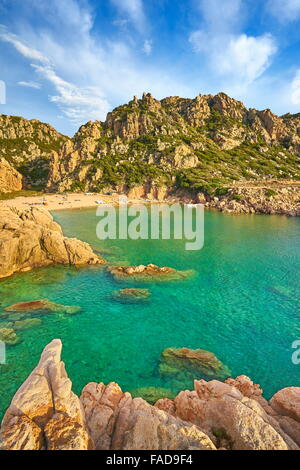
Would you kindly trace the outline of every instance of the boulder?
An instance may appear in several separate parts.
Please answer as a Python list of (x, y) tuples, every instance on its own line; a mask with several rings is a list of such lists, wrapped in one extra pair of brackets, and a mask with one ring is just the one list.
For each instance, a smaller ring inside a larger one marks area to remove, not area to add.
[[(20, 432), (19, 422), (24, 423), (24, 419), (29, 434), (31, 429), (34, 434), (27, 445), (28, 450), (37, 450), (42, 447), (47, 448), (49, 442), (51, 448), (56, 448), (64, 447), (63, 437), (64, 433), (70, 436), (70, 423), (75, 427), (82, 439), (73, 439), (69, 447), (74, 448), (80, 444), (82, 450), (93, 447), (85, 426), (85, 418), (79, 398), (71, 391), (72, 384), (65, 371), (64, 363), (60, 361), (62, 345), (60, 340), (53, 340), (44, 350), (38, 365), (16, 393), (2, 421), (0, 443), (1, 449), (10, 450), (15, 446), (22, 448), (24, 437)], [(52, 427), (56, 422), (58, 430), (56, 437)], [(43, 440), (42, 445), (39, 437), (38, 427), (43, 434)]]
[(9, 276), (16, 272), (25, 272), (37, 267), (48, 266), (52, 264), (78, 265), (91, 264), (103, 264), (104, 260), (95, 254), (88, 244), (76, 239), (72, 239), (64, 237), (60, 226), (54, 222), (52, 217), (46, 209), (33, 207), (24, 209), (19, 209), (15, 207), (10, 207), (0, 206), (0, 278)]

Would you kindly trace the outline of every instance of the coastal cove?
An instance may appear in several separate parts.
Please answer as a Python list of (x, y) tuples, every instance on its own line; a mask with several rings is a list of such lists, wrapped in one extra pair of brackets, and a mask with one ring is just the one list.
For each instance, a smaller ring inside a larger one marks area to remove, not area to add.
[[(170, 266), (180, 270), (195, 270), (194, 276), (183, 281), (160, 283), (117, 282), (100, 266), (79, 267), (53, 266), (15, 275), (0, 282), (0, 309), (17, 302), (46, 298), (59, 304), (81, 306), (79, 314), (67, 316), (59, 313), (43, 317), (41, 325), (22, 332), (22, 343), (7, 347), (7, 365), (0, 365), (0, 416), (9, 404), (14, 393), (34, 367), (44, 346), (54, 338), (61, 338), (64, 345), (63, 358), (75, 392), (79, 394), (83, 386), (90, 381), (117, 381), (123, 389), (129, 391), (151, 386), (170, 389), (175, 393), (182, 389), (182, 384), (159, 376), (158, 369), (161, 352), (168, 347), (202, 348), (213, 352), (231, 371), (232, 378), (242, 373), (249, 376), (264, 389), (264, 396), (269, 397), (280, 388), (300, 385), (300, 366), (292, 363), (292, 342), (300, 338), (299, 317), (300, 295), (299, 283), (300, 279), (300, 219), (282, 216), (246, 215), (238, 216), (209, 211), (205, 213), (205, 245), (201, 251), (189, 252), (184, 250), (184, 241), (167, 240), (163, 241), (101, 241), (96, 238), (96, 209), (53, 211), (54, 218), (62, 227), (66, 236), (77, 237), (87, 242), (111, 263), (138, 265), (152, 263), (162, 266)], [(135, 304), (117, 302), (111, 294), (119, 288), (149, 288), (152, 297), (146, 302)], [(189, 378), (184, 385), (192, 390), (192, 382)]]

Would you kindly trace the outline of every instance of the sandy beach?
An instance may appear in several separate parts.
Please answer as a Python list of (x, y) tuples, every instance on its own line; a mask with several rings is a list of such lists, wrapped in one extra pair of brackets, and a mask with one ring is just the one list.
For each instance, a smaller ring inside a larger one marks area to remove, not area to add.
[[(26, 207), (39, 206), (47, 208), (47, 210), (52, 211), (71, 209), (90, 208), (97, 207), (100, 205), (118, 205), (121, 195), (117, 194), (107, 195), (99, 193), (69, 193), (67, 194), (45, 194), (38, 196), (27, 196), (29, 197), (22, 196), (11, 199), (0, 201), (0, 207), (13, 207), (22, 208)], [(147, 200), (131, 199), (127, 203), (132, 203), (151, 202)]]

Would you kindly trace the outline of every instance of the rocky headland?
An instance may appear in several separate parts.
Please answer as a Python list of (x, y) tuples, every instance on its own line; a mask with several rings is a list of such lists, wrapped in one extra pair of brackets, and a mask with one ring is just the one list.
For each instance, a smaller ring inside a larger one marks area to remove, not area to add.
[(76, 239), (64, 237), (61, 227), (55, 222), (49, 212), (45, 209), (32, 207), (23, 209), (0, 207), (0, 278), (6, 277), (18, 272), (24, 272), (39, 267), (48, 266), (54, 264), (74, 265), (97, 264), (105, 263), (103, 259), (94, 253), (90, 246), (86, 243)]
[[(62, 342), (54, 339), (44, 350), (39, 363), (15, 395), (3, 418), (0, 434), (0, 449), (5, 450), (119, 450), (161, 450), (300, 450), (300, 387), (290, 387), (280, 390), (268, 401), (263, 398), (261, 388), (245, 376), (240, 376), (235, 379), (228, 379), (223, 382), (216, 380), (194, 380), (194, 390), (180, 392), (174, 399), (166, 398), (163, 392), (161, 398), (153, 405), (138, 397), (134, 398), (127, 392), (123, 392), (117, 384), (89, 383), (82, 391), (80, 398), (72, 392), (72, 383), (67, 374), (61, 358)], [(148, 390), (149, 399), (153, 401), (155, 390)]]

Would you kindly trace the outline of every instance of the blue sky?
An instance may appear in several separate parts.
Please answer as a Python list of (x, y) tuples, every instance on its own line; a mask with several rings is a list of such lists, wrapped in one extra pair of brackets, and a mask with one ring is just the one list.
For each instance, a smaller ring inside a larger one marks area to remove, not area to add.
[(260, 109), (269, 108), (279, 114), (300, 111), (300, 0), (54, 0), (0, 0), (0, 79), (6, 83), (6, 104), (0, 104), (0, 112), (4, 114), (21, 115), (27, 118), (36, 118), (50, 123), (63, 133), (72, 135), (82, 123), (95, 119), (104, 120), (107, 112), (146, 91), (160, 99), (166, 96), (175, 95), (187, 97), (223, 91), (253, 107)]

